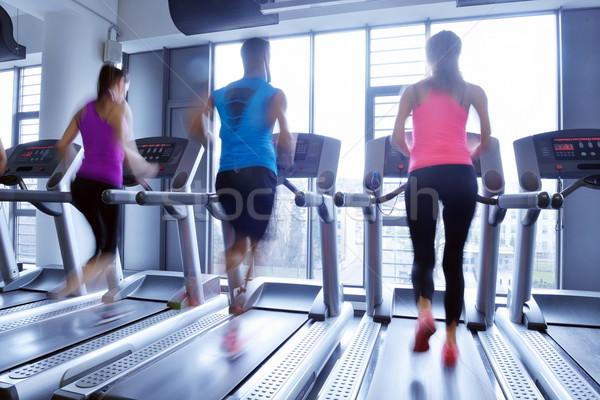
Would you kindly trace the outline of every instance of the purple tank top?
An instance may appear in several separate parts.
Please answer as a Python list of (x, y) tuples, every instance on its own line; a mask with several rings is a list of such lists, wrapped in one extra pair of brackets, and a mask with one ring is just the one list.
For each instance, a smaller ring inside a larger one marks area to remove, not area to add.
[(102, 119), (98, 114), (95, 108), (96, 101), (92, 101), (87, 104), (79, 122), (79, 127), (82, 137), (84, 152), (84, 156), (82, 164), (77, 174), (80, 177), (94, 180), (120, 187), (123, 181), (123, 167), (124, 153), (122, 145), (117, 141), (115, 132), (111, 125)]

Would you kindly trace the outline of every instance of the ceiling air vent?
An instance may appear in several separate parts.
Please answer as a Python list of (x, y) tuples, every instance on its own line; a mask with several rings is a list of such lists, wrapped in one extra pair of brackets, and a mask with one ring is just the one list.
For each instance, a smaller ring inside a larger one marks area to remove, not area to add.
[(0, 7), (0, 62), (24, 59), (26, 55), (26, 47), (21, 45), (16, 42), (13, 36), (13, 26), (11, 18), (4, 8)]
[(278, 24), (279, 20), (278, 15), (263, 15), (261, 11), (261, 3), (267, 3), (267, 0), (203, 0), (199, 1), (181, 0), (169, 0), (169, 8), (172, 20), (178, 29), (185, 35), (190, 35), (246, 28), (258, 26)]

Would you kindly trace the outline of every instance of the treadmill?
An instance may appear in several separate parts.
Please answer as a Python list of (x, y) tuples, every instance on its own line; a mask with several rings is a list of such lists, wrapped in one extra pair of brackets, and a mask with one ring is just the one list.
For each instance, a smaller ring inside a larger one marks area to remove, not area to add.
[[(187, 310), (180, 310), (180, 304), (176, 299), (188, 276), (199, 277), (199, 257), (197, 252), (192, 255), (187, 253), (183, 255), (184, 267), (183, 273), (164, 271), (145, 271), (130, 276), (121, 282), (117, 281), (118, 273), (109, 280), (109, 290), (52, 303), (55, 311), (48, 311), (0, 324), (0, 399), (32, 399), (49, 398), (55, 390), (104, 365), (142, 348), (184, 326), (196, 323), (193, 334), (208, 329), (228, 315), (213, 314), (227, 305), (227, 297), (220, 294), (219, 277), (203, 276), (203, 305)], [(199, 144), (178, 138), (143, 138), (136, 141), (141, 153), (148, 160), (159, 163), (159, 178), (173, 178), (179, 188), (189, 188), (203, 152)], [(44, 191), (18, 191), (14, 201), (67, 201), (71, 199), (49, 197)], [(120, 301), (126, 313), (119, 318), (102, 318), (102, 300)], [(198, 243), (189, 243), (190, 236), (181, 236), (181, 248), (191, 248)], [(193, 223), (193, 217), (184, 219), (187, 224)], [(179, 306), (170, 308), (169, 302)]]
[[(30, 201), (38, 210), (54, 218), (58, 235), (63, 238), (60, 248), (64, 266), (52, 265), (20, 270), (17, 264), (14, 249), (5, 218), (0, 218), (0, 279), (0, 320), (16, 312), (35, 308), (49, 303), (47, 294), (63, 282), (69, 273), (80, 275), (81, 266), (74, 251), (76, 247), (70, 209), (61, 203), (47, 203), (38, 198)], [(25, 179), (49, 179), (46, 191), (39, 191), (45, 196), (64, 202), (69, 202), (68, 184), (79, 167), (83, 154), (79, 145), (73, 145), (72, 157), (62, 162), (56, 159), (56, 140), (42, 140), (13, 146), (7, 150), (7, 166), (0, 179), (0, 184), (11, 187), (18, 185), (19, 189), (0, 190), (0, 201), (13, 201), (13, 195), (34, 193), (28, 190), (24, 182)], [(78, 294), (85, 294), (85, 288), (81, 288)]]
[[(528, 212), (522, 214), (518, 230), (516, 261), (507, 307), (498, 309), (497, 323), (510, 339), (512, 345), (518, 350), (523, 361), (549, 399), (600, 399), (600, 364), (598, 357), (600, 350), (600, 297), (598, 293), (574, 291), (532, 294), (532, 279), (537, 215)], [(542, 133), (516, 140), (514, 146), (519, 179), (522, 190), (526, 192), (539, 189), (542, 178), (557, 179), (562, 187), (562, 179), (578, 179), (573, 184), (558, 193), (567, 203), (571, 194), (577, 190), (600, 189), (600, 154), (588, 149), (596, 144), (600, 135), (600, 129), (574, 129)]]
[[(443, 323), (437, 322), (437, 333), (430, 338), (431, 351), (423, 353), (413, 353), (412, 346), (417, 314), (412, 288), (387, 286), (385, 292), (382, 282), (382, 226), (407, 226), (406, 217), (389, 217), (382, 214), (380, 204), (394, 199), (404, 191), (404, 184), (384, 195), (383, 187), (385, 178), (406, 178), (408, 173), (408, 159), (390, 144), (390, 137), (383, 137), (367, 142), (363, 193), (336, 193), (335, 204), (340, 207), (362, 207), (365, 220), (365, 267), (366, 311), (349, 344), (318, 395), (318, 399), (393, 399), (404, 398), (433, 399), (445, 398), (458, 399), (493, 399), (500, 398), (523, 399), (543, 399), (519, 361), (508, 352), (506, 343), (492, 326), (494, 315), (499, 227), (508, 208), (545, 207), (549, 205), (549, 195), (544, 192), (516, 196), (503, 193), (504, 185), (501, 160), (497, 140), (492, 137), (493, 149), (474, 162), (476, 173), (482, 178), (483, 196), (478, 196), (478, 202), (483, 203), (482, 230), (480, 246), (478, 303), (471, 302), (466, 293), (465, 323), (460, 323), (457, 337), (461, 354), (457, 367), (445, 370), (440, 359), (444, 330)], [(433, 302), (433, 314), (436, 319), (444, 321), (443, 292), (435, 291)], [(468, 134), (468, 141), (479, 142), (478, 135)], [(478, 334), (471, 330), (482, 330)]]
[[(307, 396), (319, 373), (339, 344), (347, 323), (353, 316), (352, 305), (342, 302), (342, 290), (338, 279), (336, 222), (333, 195), (341, 142), (335, 139), (313, 134), (298, 134), (293, 170), (284, 182), (285, 186), (296, 194), (295, 201), (299, 206), (316, 208), (320, 218), (323, 264), (323, 285), (308, 280), (255, 279), (248, 285), (246, 295), (234, 297), (247, 310), (240, 315), (229, 319), (209, 332), (190, 340), (178, 338), (179, 332), (168, 338), (169, 343), (159, 343), (114, 363), (55, 392), (53, 399), (133, 399), (168, 398), (182, 400), (235, 398), (240, 399), (262, 398), (267, 395), (272, 399), (302, 399)], [(146, 205), (161, 204), (165, 202), (209, 206), (217, 199), (215, 195), (173, 193), (166, 195), (143, 192), (137, 197), (139, 202)], [(222, 349), (223, 337), (236, 328), (244, 350), (235, 354), (229, 354)], [(295, 178), (316, 178), (316, 192), (301, 192), (289, 181)], [(237, 287), (230, 285), (230, 293), (235, 293)]]

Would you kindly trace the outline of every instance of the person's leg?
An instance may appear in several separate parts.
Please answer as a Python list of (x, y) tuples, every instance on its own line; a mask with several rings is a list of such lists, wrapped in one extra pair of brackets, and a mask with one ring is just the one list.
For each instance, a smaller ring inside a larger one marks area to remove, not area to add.
[[(97, 273), (102, 273), (106, 274), (108, 290), (114, 289), (120, 283), (115, 279), (118, 275), (116, 269), (118, 267), (116, 263), (116, 257), (120, 235), (120, 224), (122, 216), (122, 207), (119, 205), (114, 205), (106, 204), (100, 199), (98, 203), (99, 212), (100, 212), (103, 229), (102, 231), (103, 235), (101, 242), (101, 255), (97, 265), (99, 269)], [(116, 187), (109, 185), (105, 185), (105, 187), (101, 187), (102, 191), (109, 189), (116, 189)]]
[(405, 196), (408, 223), (413, 247), (414, 258), (412, 272), (412, 282), (419, 315), (415, 340), (414, 351), (425, 351), (429, 349), (428, 339), (435, 331), (434, 320), (431, 311), (431, 305), (434, 289), (433, 272), (435, 264), (435, 256), (434, 245), (436, 226), (438, 196), (430, 185), (431, 178), (426, 170), (418, 170), (411, 173)]
[(57, 298), (63, 298), (73, 293), (76, 289), (90, 280), (95, 276), (97, 262), (101, 254), (101, 244), (105, 235), (101, 217), (95, 197), (98, 193), (98, 189), (92, 180), (77, 177), (73, 182), (71, 186), (72, 198), (72, 204), (84, 215), (92, 230), (95, 241), (95, 249), (94, 254), (86, 263), (82, 268), (83, 272), (81, 282), (76, 276), (67, 276), (66, 286), (54, 296)]
[(442, 192), (441, 198), (444, 206), (443, 215), (446, 242), (445, 243), (443, 262), (443, 269), (446, 282), (446, 288), (444, 300), (446, 316), (446, 343), (443, 355), (446, 365), (454, 365), (458, 356), (458, 348), (456, 342), (456, 333), (460, 316), (462, 312), (464, 296), (463, 251), (476, 206), (477, 184), (473, 169), (468, 166), (450, 166), (446, 176), (453, 178), (447, 179), (448, 185)]

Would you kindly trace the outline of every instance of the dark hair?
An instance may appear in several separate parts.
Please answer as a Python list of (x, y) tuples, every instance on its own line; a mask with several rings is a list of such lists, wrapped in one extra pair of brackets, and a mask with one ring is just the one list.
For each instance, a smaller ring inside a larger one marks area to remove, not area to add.
[(129, 82), (129, 76), (127, 72), (121, 69), (115, 67), (109, 64), (105, 64), (101, 69), (99, 75), (97, 89), (97, 95), (98, 99), (108, 92), (121, 78), (125, 78), (125, 82)]
[(450, 31), (444, 30), (432, 36), (427, 43), (426, 48), (427, 59), (432, 69), (432, 82), (435, 88), (443, 91), (450, 92), (457, 88), (458, 85), (463, 83), (464, 81), (460, 72), (458, 62), (462, 46), (461, 39), (454, 33)]
[(264, 53), (270, 51), (270, 44), (267, 40), (260, 38), (255, 37), (245, 40), (241, 48), (241, 56), (245, 67), (253, 65), (259, 61)]

